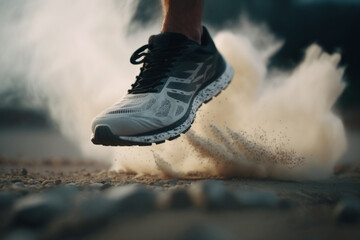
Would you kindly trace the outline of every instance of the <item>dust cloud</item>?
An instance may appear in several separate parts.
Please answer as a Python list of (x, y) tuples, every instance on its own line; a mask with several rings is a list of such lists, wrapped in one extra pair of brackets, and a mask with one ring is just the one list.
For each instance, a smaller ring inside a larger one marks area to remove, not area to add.
[[(267, 64), (271, 56), (283, 45), (263, 27), (259, 27), (243, 20), (236, 29), (217, 32), (215, 39), (218, 48), (235, 69), (235, 78), (225, 91), (201, 109), (191, 131), (180, 141), (170, 142), (164, 145), (152, 147), (156, 167), (165, 177), (186, 178), (219, 177), (248, 177), (273, 178), (290, 180), (319, 179), (329, 177), (336, 162), (346, 150), (346, 139), (344, 127), (340, 119), (333, 110), (333, 105), (346, 86), (342, 80), (344, 69), (338, 66), (341, 57), (338, 53), (330, 54), (323, 52), (320, 46), (312, 45), (307, 49), (303, 60), (295, 69), (286, 72), (274, 69), (267, 71)], [(121, 166), (130, 166), (142, 165), (142, 161), (136, 158), (129, 161), (123, 161)], [(137, 172), (147, 174), (158, 174), (149, 166)]]
[(1, 18), (3, 26), (0, 31), (0, 41), (3, 47), (0, 54), (1, 92), (17, 85), (25, 85), (27, 90), (26, 101), (30, 107), (47, 109), (50, 116), (66, 136), (82, 149), (84, 156), (103, 160), (110, 159), (114, 161), (113, 169), (136, 173), (178, 178), (197, 178), (252, 177), (286, 179), (315, 179), (329, 176), (335, 163), (346, 149), (346, 140), (343, 124), (332, 108), (345, 86), (342, 81), (344, 69), (338, 66), (340, 58), (339, 53), (331, 54), (323, 52), (320, 46), (312, 45), (306, 50), (304, 59), (295, 69), (288, 71), (267, 68), (269, 60), (282, 46), (282, 42), (278, 40), (263, 26), (254, 25), (243, 19), (230, 29), (212, 29), (216, 44), (225, 57), (235, 68), (235, 76), (228, 89), (200, 109), (191, 131), (174, 141), (150, 147), (120, 147), (116, 148), (93, 146), (90, 141), (90, 126), (92, 118), (105, 108), (117, 101), (126, 91), (135, 78), (139, 68), (130, 65), (128, 60), (132, 52), (147, 41), (148, 36), (157, 33), (160, 26), (160, 20), (153, 24), (129, 33), (129, 28), (137, 1), (93, 0), (65, 1), (58, 0), (48, 1), (35, 0), (30, 2), (17, 0), (9, 2), (1, 1)]
[(106, 107), (114, 103), (116, 99), (124, 95), (137, 74), (138, 68), (129, 64), (130, 53), (147, 39), (153, 29), (149, 27), (139, 35), (136, 31), (129, 37), (128, 29), (138, 1), (92, 0), (54, 0), (50, 1), (42, 0), (16, 0), (12, 1), (0, 0), (0, 45), (0, 76), (1, 80), (0, 94), (5, 93), (11, 89), (17, 91), (20, 87), (24, 89), (22, 99), (25, 107), (32, 109), (45, 109), (64, 135), (80, 148), (84, 156), (104, 160), (113, 158), (115, 149), (99, 147), (94, 145), (90, 142), (92, 118)]

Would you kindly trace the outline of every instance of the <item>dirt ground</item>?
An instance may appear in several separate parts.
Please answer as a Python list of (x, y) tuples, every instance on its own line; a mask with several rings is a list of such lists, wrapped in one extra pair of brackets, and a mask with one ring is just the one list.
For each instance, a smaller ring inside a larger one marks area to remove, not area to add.
[[(360, 239), (360, 221), (343, 222), (339, 220), (339, 206), (345, 198), (360, 198), (360, 166), (343, 165), (335, 167), (333, 176), (326, 180), (320, 181), (296, 182), (280, 181), (268, 179), (219, 179), (230, 191), (255, 190), (274, 192), (279, 198), (290, 202), (291, 207), (277, 208), (256, 207), (231, 210), (217, 210), (213, 211), (195, 206), (179, 209), (160, 208), (145, 214), (123, 218), (112, 218), (105, 223), (92, 225), (80, 238), (87, 239), (249, 239)], [(12, 193), (24, 196), (45, 191), (46, 189), (69, 185), (76, 185), (81, 192), (85, 192), (92, 188), (94, 183), (98, 183), (99, 191), (104, 191), (115, 187), (138, 183), (150, 189), (154, 189), (160, 193), (171, 191), (175, 189), (188, 189), (195, 185), (208, 180), (201, 179), (163, 179), (151, 176), (139, 176), (125, 173), (108, 171), (109, 166), (101, 163), (69, 159), (45, 159), (41, 160), (11, 159), (1, 158), (0, 163), (0, 191)], [(3, 223), (8, 221), (7, 215), (0, 215)], [(9, 229), (4, 227), (1, 230), (4, 235)]]

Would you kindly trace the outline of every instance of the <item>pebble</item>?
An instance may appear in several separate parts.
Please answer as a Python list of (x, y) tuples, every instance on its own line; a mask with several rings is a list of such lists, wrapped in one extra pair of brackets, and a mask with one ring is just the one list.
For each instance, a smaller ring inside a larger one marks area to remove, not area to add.
[(237, 200), (233, 194), (227, 189), (221, 181), (209, 180), (195, 185), (193, 188), (192, 194), (194, 199), (200, 207), (204, 207), (210, 210), (214, 210), (233, 209), (238, 208), (238, 204)]
[(52, 184), (55, 183), (51, 180), (45, 180), (41, 183), (43, 186), (48, 184)]
[(114, 210), (123, 214), (141, 214), (145, 213), (154, 208), (156, 198), (154, 190), (147, 189), (140, 185), (136, 184), (132, 184), (130, 185), (110, 188), (104, 192), (104, 197), (108, 200), (114, 203), (115, 208)]
[(172, 187), (173, 187), (177, 185), (177, 181), (175, 180), (170, 180), (168, 183), (169, 186)]
[(169, 197), (168, 204), (169, 208), (174, 209), (180, 209), (187, 208), (192, 206), (192, 201), (190, 197), (188, 192), (184, 189), (177, 189), (175, 190), (170, 192)]
[(111, 184), (111, 180), (110, 179), (106, 179), (101, 182), (103, 184)]
[(96, 194), (95, 196), (89, 197), (84, 198), (83, 200), (78, 207), (80, 211), (81, 222), (87, 222), (85, 223), (95, 222), (95, 223), (109, 218), (113, 216), (115, 213), (114, 209), (116, 209), (115, 203), (107, 199), (102, 195), (100, 194)]
[(23, 195), (25, 195), (29, 193), (29, 191), (26, 187), (25, 189), (25, 186), (23, 182), (16, 182), (11, 185), (11, 189), (15, 190), (19, 193)]
[(339, 202), (335, 208), (335, 212), (336, 220), (339, 223), (358, 223), (360, 220), (360, 199), (353, 197), (351, 198), (345, 199)]
[(28, 172), (26, 168), (22, 168), (21, 173), (23, 176), (27, 176)]
[(54, 181), (54, 184), (57, 185), (61, 184), (63, 182), (59, 179), (58, 179)]
[(153, 186), (162, 187), (167, 183), (163, 181), (157, 181), (152, 183)]
[(244, 190), (238, 191), (232, 191), (226, 188), (221, 181), (209, 180), (197, 185), (193, 191), (193, 197), (198, 205), (201, 207), (204, 207), (209, 210), (218, 210), (233, 209), (231, 210), (242, 208), (256, 207), (260, 208), (265, 207), (289, 207), (293, 205), (288, 202), (284, 200), (280, 200), (277, 196), (275, 192), (267, 191)]
[(14, 208), (14, 224), (36, 227), (44, 224), (50, 220), (58, 214), (64, 211), (66, 207), (63, 202), (59, 199), (45, 195), (41, 194), (35, 194), (28, 196), (21, 199), (16, 202)]
[[(27, 183), (27, 184), (32, 185), (38, 184), (39, 182), (39, 181), (33, 180), (29, 180)], [(41, 183), (42, 182), (40, 182), (40, 183)]]
[(104, 184), (100, 183), (91, 183), (89, 186), (90, 189), (93, 190), (99, 190), (103, 188)]
[(69, 206), (69, 200), (73, 198), (78, 191), (76, 187), (72, 186), (64, 186), (52, 189), (40, 194), (32, 194), (22, 198), (16, 201), (14, 205), (13, 212), (13, 220), (14, 224), (35, 227), (41, 226), (45, 224), (56, 216), (64, 213), (68, 210)]
[(23, 182), (16, 182), (13, 184), (13, 188), (16, 189), (23, 189), (25, 186)]
[(11, 182), (14, 183), (18, 182), (22, 182), (22, 180), (20, 179), (12, 179)]
[(106, 183), (102, 185), (101, 190), (103, 190), (111, 187), (113, 186), (109, 183)]
[(184, 240), (220, 240), (218, 239), (225, 240), (233, 240), (238, 239), (236, 236), (229, 232), (217, 226), (207, 225), (196, 225), (191, 227), (187, 230), (185, 232), (179, 239)]

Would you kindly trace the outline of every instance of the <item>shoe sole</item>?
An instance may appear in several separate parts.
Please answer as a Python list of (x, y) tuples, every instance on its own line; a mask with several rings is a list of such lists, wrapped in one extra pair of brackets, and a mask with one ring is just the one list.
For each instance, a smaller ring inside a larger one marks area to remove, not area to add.
[(218, 78), (198, 92), (193, 101), (190, 112), (186, 120), (174, 128), (170, 130), (150, 135), (138, 136), (118, 136), (113, 134), (108, 126), (104, 125), (97, 126), (91, 140), (94, 144), (108, 146), (149, 146), (154, 143), (159, 144), (164, 143), (166, 140), (171, 141), (177, 138), (182, 134), (186, 133), (190, 128), (196, 117), (196, 113), (203, 103), (207, 103), (217, 96), (228, 86), (232, 79), (234, 74), (233, 68), (227, 62), (225, 72)]

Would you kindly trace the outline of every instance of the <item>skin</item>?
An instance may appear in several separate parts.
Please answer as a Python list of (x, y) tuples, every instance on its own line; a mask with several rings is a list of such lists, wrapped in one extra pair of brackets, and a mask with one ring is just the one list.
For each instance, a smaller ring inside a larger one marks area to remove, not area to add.
[(164, 17), (164, 19), (161, 32), (171, 32), (184, 34), (186, 36), (190, 39), (199, 43), (201, 42), (202, 28), (202, 22), (203, 0), (163, 0), (162, 2)]

